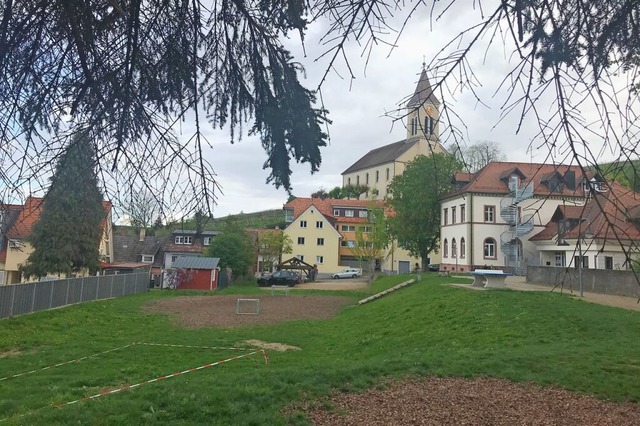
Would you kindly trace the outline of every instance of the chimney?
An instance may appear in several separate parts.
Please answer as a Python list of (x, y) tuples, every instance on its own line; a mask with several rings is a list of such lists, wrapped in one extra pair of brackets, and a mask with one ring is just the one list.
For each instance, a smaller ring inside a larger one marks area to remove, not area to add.
[(145, 240), (146, 232), (146, 227), (145, 229), (144, 227), (140, 229), (139, 240), (141, 242), (143, 242)]

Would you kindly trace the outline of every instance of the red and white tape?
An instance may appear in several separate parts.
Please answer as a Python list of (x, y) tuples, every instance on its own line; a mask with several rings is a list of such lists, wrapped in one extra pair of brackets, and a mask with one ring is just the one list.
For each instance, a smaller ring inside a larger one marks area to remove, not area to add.
[(216, 366), (228, 362), (261, 353), (263, 354), (265, 360), (265, 364), (268, 364), (268, 354), (263, 350), (259, 350), (250, 353), (241, 355), (216, 362), (207, 364), (182, 371), (141, 382), (102, 392), (101, 393), (56, 405), (59, 408), (77, 403), (82, 402), (100, 397), (109, 395), (124, 391), (145, 385), (174, 377)]

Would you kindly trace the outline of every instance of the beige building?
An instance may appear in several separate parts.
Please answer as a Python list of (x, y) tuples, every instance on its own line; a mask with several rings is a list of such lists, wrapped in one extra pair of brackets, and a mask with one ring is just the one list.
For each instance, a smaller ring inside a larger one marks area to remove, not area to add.
[(541, 257), (531, 237), (544, 229), (559, 206), (582, 206), (585, 202), (585, 193), (582, 183), (584, 181), (579, 166), (528, 163), (492, 162), (475, 173), (456, 173), (453, 179), (456, 188), (441, 200), (441, 271), (454, 271), (465, 272), (470, 270), (490, 268), (503, 269), (524, 275), (527, 265), (539, 266)]
[[(0, 240), (0, 285), (13, 284), (24, 282), (19, 270), (20, 265), (24, 263), (33, 251), (32, 246), (28, 243), (27, 239), (34, 225), (39, 219), (42, 209), (43, 198), (27, 197), (24, 206), (13, 206), (12, 210), (7, 209), (3, 216), (12, 215), (11, 220), (3, 231)], [(102, 201), (105, 212), (105, 217), (101, 225), (103, 229), (99, 250), (101, 258), (104, 262), (110, 262), (113, 258), (112, 206), (110, 201)]]
[(343, 178), (342, 186), (365, 185), (369, 187), (370, 191), (362, 195), (359, 199), (384, 199), (387, 195), (387, 187), (394, 176), (402, 174), (406, 164), (418, 156), (446, 152), (439, 142), (439, 107), (440, 103), (433, 92), (427, 76), (427, 71), (423, 69), (413, 95), (406, 104), (406, 114), (407, 132), (406, 139), (371, 150), (345, 170), (342, 174)]

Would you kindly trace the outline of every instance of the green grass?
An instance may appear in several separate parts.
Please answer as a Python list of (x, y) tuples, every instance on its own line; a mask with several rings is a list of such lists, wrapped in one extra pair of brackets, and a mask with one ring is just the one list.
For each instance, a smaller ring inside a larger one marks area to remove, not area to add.
[[(298, 320), (274, 325), (228, 329), (184, 329), (173, 326), (168, 316), (143, 312), (142, 305), (159, 298), (180, 296), (180, 292), (157, 291), (108, 301), (101, 301), (0, 321), (0, 355), (0, 377), (104, 351), (137, 341), (206, 346), (233, 346), (251, 338), (301, 347), (301, 351), (271, 352), (268, 367), (260, 357), (249, 357), (111, 395), (60, 408), (50, 407), (109, 389), (225, 359), (238, 353), (213, 349), (158, 348), (137, 345), (72, 364), (0, 382), (0, 418), (10, 417), (3, 424), (80, 424), (103, 425), (130, 424), (306, 424), (306, 418), (294, 408), (301, 401), (325, 395), (333, 389), (358, 390), (373, 386), (387, 376), (428, 375), (473, 377), (487, 376), (555, 385), (613, 400), (640, 400), (640, 364), (639, 313), (586, 303), (554, 292), (473, 291), (439, 285), (455, 278), (424, 274), (421, 281), (366, 305), (347, 307), (333, 320)], [(350, 295), (354, 301), (413, 277), (411, 276), (381, 278), (363, 292), (320, 293)], [(221, 293), (251, 294), (259, 291), (253, 284), (228, 288)], [(296, 288), (292, 294), (313, 294)], [(217, 297), (212, 292), (201, 297)]]

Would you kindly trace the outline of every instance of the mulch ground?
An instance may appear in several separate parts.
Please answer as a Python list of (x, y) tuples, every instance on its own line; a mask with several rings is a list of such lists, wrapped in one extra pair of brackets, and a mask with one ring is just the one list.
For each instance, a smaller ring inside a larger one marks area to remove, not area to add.
[[(558, 388), (537, 386), (532, 384), (518, 384), (503, 380), (485, 378), (470, 380), (459, 378), (440, 378), (430, 377), (389, 382), (361, 393), (334, 393), (322, 401), (312, 401), (299, 406), (291, 407), (286, 410), (303, 410), (314, 425), (369, 425), (475, 425), (479, 426), (500, 425), (592, 425), (613, 426), (640, 425), (640, 405), (633, 403), (614, 403)], [(235, 296), (185, 296), (159, 300), (146, 306), (146, 311), (170, 314), (177, 325), (185, 327), (232, 327), (257, 324), (271, 324), (289, 320), (330, 318), (346, 305), (354, 302), (349, 297), (286, 295)], [(260, 315), (236, 315), (236, 302), (239, 297), (260, 298)]]

